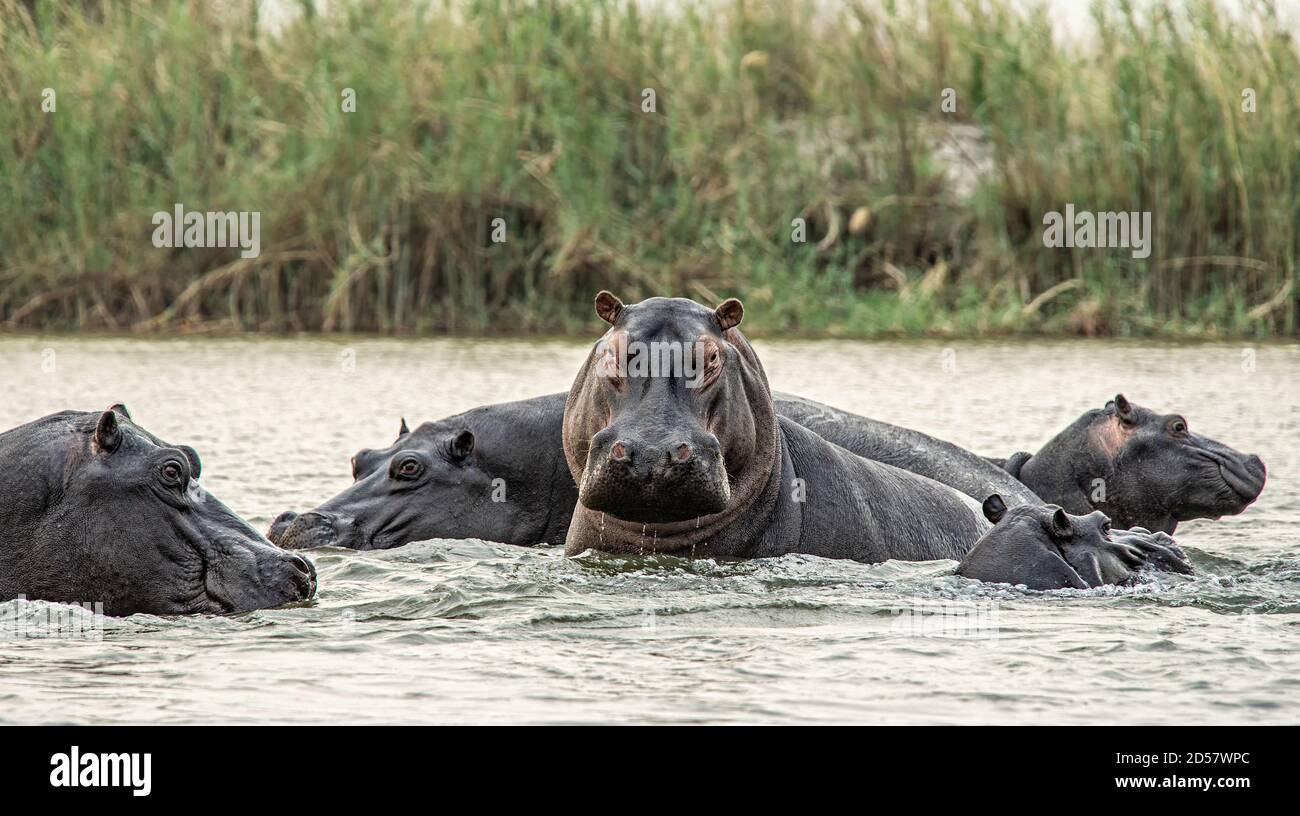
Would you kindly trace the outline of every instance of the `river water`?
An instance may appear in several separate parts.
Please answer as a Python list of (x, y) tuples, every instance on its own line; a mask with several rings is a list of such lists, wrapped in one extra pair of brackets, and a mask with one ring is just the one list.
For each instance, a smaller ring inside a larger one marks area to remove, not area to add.
[[(33, 637), (30, 623), (60, 611), (38, 601), (0, 603), (0, 722), (481, 723), (490, 722), (1245, 723), (1300, 721), (1300, 346), (1168, 345), (1122, 342), (865, 343), (756, 341), (774, 387), (926, 431), (991, 455), (1035, 448), (1085, 410), (1121, 392), (1140, 405), (1185, 413), (1194, 429), (1264, 458), (1270, 480), (1259, 502), (1241, 516), (1184, 524), (1177, 535), (1198, 568), (1196, 577), (1166, 576), (1134, 588), (1033, 593), (957, 579), (953, 562), (862, 564), (796, 556), (740, 563), (590, 556), (567, 560), (558, 547), (528, 550), (474, 540), (424, 542), (385, 552), (313, 551), (321, 589), (315, 604), (225, 617), (109, 619), (80, 637)], [(356, 449), (388, 445), (403, 415), (413, 424), (478, 405), (567, 389), (586, 351), (583, 343), (542, 341), (335, 339), (115, 339), (0, 337), (0, 430), (67, 407), (95, 411), (124, 400), (139, 423), (170, 442), (193, 444), (203, 456), (205, 487), (262, 529), (280, 510), (309, 508), (349, 484), (348, 458)]]

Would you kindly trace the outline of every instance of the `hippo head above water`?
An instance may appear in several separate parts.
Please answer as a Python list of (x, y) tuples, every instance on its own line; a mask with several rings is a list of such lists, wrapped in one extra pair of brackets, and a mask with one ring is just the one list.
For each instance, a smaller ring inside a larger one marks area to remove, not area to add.
[[(571, 414), (566, 423), (566, 439), (573, 438), (575, 454), (585, 459), (578, 482), (580, 502), (591, 510), (611, 513), (630, 522), (679, 521), (722, 512), (730, 499), (728, 469), (717, 433), (724, 426), (736, 440), (753, 438), (752, 419), (746, 412), (725, 410), (743, 400), (728, 399), (728, 393), (744, 388), (735, 348), (724, 335), (740, 322), (743, 312), (739, 300), (729, 300), (712, 312), (692, 301), (655, 298), (627, 308), (610, 293), (601, 292), (596, 302), (598, 312), (612, 327), (592, 351), (590, 377), (581, 375), (570, 397), (584, 408)], [(743, 458), (747, 452), (733, 445), (732, 460)]]
[(1180, 521), (1201, 518), (1213, 518), (1241, 513), (1262, 493), (1267, 471), (1258, 456), (1241, 453), (1219, 442), (1193, 432), (1182, 415), (1155, 413), (1118, 395), (1103, 408), (1087, 412), (1035, 454), (1017, 454), (1007, 461), (1006, 468), (1045, 501), (1057, 503), (1073, 514), (1102, 510), (1120, 527), (1140, 527), (1172, 534)]
[(191, 447), (169, 445), (134, 423), (123, 405), (101, 413), (67, 412), (54, 414), (0, 435), (0, 601), (20, 597), (61, 602), (101, 603), (108, 614), (230, 613), (275, 606), (311, 598), (316, 588), (315, 571), (308, 560), (275, 547), (198, 484), (202, 464)]
[(385, 549), (418, 540), (469, 535), (453, 524), (465, 505), (448, 500), (453, 491), (486, 495), (490, 492), (490, 477), (468, 464), (475, 447), (475, 434), (467, 428), (442, 428), (434, 423), (424, 424), (411, 433), (403, 418), (397, 439), (388, 449), (362, 449), (352, 458), (353, 484), (331, 500), (306, 513), (285, 512), (275, 520), (268, 535), (287, 550), (335, 546), (361, 550)]
[(561, 397), (557, 395), (476, 409), (410, 430), (403, 419), (396, 441), (387, 448), (362, 450), (352, 458), (353, 485), (306, 514), (286, 512), (274, 521), (268, 536), (285, 548), (297, 549), (334, 546), (365, 550), (384, 549), (433, 538), (477, 538), (521, 545), (563, 541), (576, 493), (559, 450)]
[(675, 536), (675, 546), (681, 547), (686, 527), (706, 535), (709, 528), (725, 521), (728, 508), (745, 507), (770, 476), (776, 443), (775, 416), (767, 381), (756, 355), (737, 327), (744, 313), (740, 301), (731, 298), (713, 310), (686, 299), (653, 298), (627, 307), (607, 291), (596, 296), (596, 312), (611, 326), (595, 345), (568, 395), (563, 432), (564, 453), (579, 491), (579, 513), (595, 514), (599, 525), (620, 524), (656, 535)]
[(1130, 583), (1143, 567), (1188, 574), (1193, 571), (1185, 555), (1169, 535), (1140, 528), (1113, 531), (1108, 516), (1096, 510), (1086, 515), (1072, 515), (1056, 505), (1023, 504), (1009, 509), (999, 495), (992, 495), (983, 502), (984, 516), (995, 525), (982, 536), (959, 565), (958, 574), (981, 581), (1022, 585), (1034, 590), (1083, 589)]

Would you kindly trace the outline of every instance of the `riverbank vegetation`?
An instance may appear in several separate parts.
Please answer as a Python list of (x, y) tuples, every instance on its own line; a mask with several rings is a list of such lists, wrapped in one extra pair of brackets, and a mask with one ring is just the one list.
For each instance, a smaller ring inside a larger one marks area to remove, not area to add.
[[(819, 336), (1057, 334), (1252, 337), (1295, 335), (1300, 319), (1296, 264), (1300, 194), (1300, 46), (1271, 3), (1248, 1), (1230, 15), (1210, 3), (1099, 1), (1081, 31), (1054, 31), (1051, 9), (1003, 0), (825, 3), (815, 13), (801, 0), (659, 3), (499, 0), (463, 2), (306, 1), (273, 22), (257, 3), (0, 1), (0, 326), (22, 330), (168, 331), (591, 332), (593, 293), (607, 287), (628, 301), (656, 294), (745, 299), (748, 329)], [(179, 204), (192, 211), (260, 211), (260, 256), (245, 259), (238, 248), (156, 248), (153, 215)], [(1088, 212), (1151, 212), (1150, 257), (1122, 249), (1044, 247), (1043, 216), (1072, 206)]]

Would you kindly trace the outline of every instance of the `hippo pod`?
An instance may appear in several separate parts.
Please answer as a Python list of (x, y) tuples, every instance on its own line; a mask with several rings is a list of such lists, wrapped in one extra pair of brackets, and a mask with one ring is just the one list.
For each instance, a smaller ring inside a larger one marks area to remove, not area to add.
[(1258, 498), (1266, 482), (1266, 468), (1258, 456), (1245, 454), (1208, 437), (1192, 432), (1186, 419), (1178, 414), (1160, 414), (1130, 402), (1121, 393), (1101, 409), (1089, 410), (1035, 453), (1020, 452), (1005, 460), (992, 459), (1044, 500), (1080, 515), (1099, 509), (1121, 527), (1140, 527), (1172, 534), (1180, 521), (1239, 514)]
[[(478, 538), (523, 546), (564, 542), (578, 494), (564, 457), (561, 434), (567, 393), (559, 393), (518, 401), (488, 405), (410, 429), (403, 420), (394, 443), (385, 449), (362, 449), (351, 458), (354, 484), (308, 513), (283, 512), (272, 524), (267, 537), (287, 548), (344, 547), (355, 549), (383, 549), (434, 538)], [(794, 421), (851, 452), (934, 479), (979, 500), (995, 491), (1011, 503), (1038, 502), (1038, 498), (998, 465), (948, 442), (792, 395), (775, 393), (772, 400), (777, 415)]]
[(311, 598), (316, 589), (315, 570), (306, 558), (277, 548), (198, 484), (202, 463), (193, 447), (169, 445), (134, 423), (125, 407), (117, 404), (103, 413), (64, 411), (0, 433), (0, 602), (16, 598), (102, 605), (106, 614), (236, 613)]
[(987, 497), (982, 506), (985, 517), (995, 525), (979, 539), (960, 564), (956, 573), (980, 581), (1021, 585), (1033, 590), (1084, 589), (1132, 583), (1139, 571), (1148, 568), (1185, 574), (1194, 572), (1184, 553), (1169, 535), (1140, 528), (1112, 532), (1110, 520), (1098, 510), (1085, 515), (1072, 515), (1056, 505), (1022, 505), (1009, 509), (997, 494)]
[[(1139, 527), (1172, 533), (1177, 521), (1241, 513), (1262, 490), (1265, 470), (1259, 459), (1195, 434), (1178, 435), (1187, 427), (1118, 398), (1104, 409), (1087, 413), (1036, 454), (1018, 453), (1007, 459), (986, 459), (946, 441), (789, 394), (773, 393), (775, 411), (852, 453), (934, 479), (978, 500), (997, 492), (1008, 506), (1051, 502), (1080, 515), (1100, 509), (1122, 527)], [(267, 534), (284, 547), (305, 548), (329, 545), (361, 549), (381, 549), (432, 538), (479, 538), (526, 546), (564, 540), (578, 493), (563, 456), (561, 431), (567, 394), (483, 406), (409, 430), (403, 420), (396, 441), (386, 448), (360, 450), (352, 459), (353, 485), (308, 513), (283, 512)], [(1100, 444), (1105, 439), (1124, 439), (1119, 449)]]

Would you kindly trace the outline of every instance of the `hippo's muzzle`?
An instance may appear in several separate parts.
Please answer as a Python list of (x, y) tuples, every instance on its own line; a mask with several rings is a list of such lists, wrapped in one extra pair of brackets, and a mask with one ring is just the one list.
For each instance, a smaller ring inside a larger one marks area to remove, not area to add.
[(285, 585), (288, 589), (289, 602), (308, 600), (315, 595), (317, 588), (317, 574), (314, 566), (310, 560), (295, 553), (286, 553), (288, 564), (284, 571), (288, 577)]
[(304, 555), (286, 551), (259, 537), (224, 535), (210, 539), (206, 548), (203, 582), (204, 596), (212, 606), (190, 610), (233, 613), (310, 600), (317, 591), (317, 575), (314, 565)]
[(310, 549), (328, 546), (356, 547), (344, 541), (344, 536), (340, 534), (340, 528), (349, 529), (351, 525), (341, 524), (339, 519), (333, 515), (315, 511), (311, 511), (297, 516), (280, 534), (276, 543), (284, 549)]
[(275, 518), (272, 522), (266, 534), (267, 539), (276, 544), (279, 545), (285, 533), (299, 517), (299, 514), (293, 511), (285, 511)]
[(1243, 508), (1258, 498), (1262, 491), (1266, 480), (1266, 468), (1259, 456), (1252, 455), (1242, 458), (1233, 457), (1219, 461), (1219, 471), (1222, 479), (1241, 501)]
[(712, 514), (724, 510), (730, 498), (730, 488), (718, 440), (711, 434), (696, 434), (694, 438), (674, 437), (651, 443), (610, 427), (594, 435), (578, 497), (586, 507), (629, 521), (644, 522), (678, 521)]

